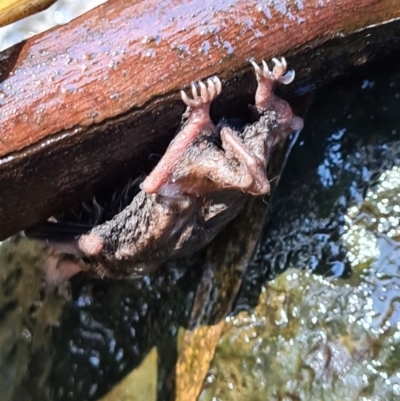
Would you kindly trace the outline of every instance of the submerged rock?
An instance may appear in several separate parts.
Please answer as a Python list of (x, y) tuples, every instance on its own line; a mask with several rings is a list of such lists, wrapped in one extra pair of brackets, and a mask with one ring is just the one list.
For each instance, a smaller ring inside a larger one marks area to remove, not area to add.
[[(376, 284), (374, 292), (363, 280), (352, 280), (324, 278), (309, 271), (302, 271), (291, 268), (263, 288), (256, 308), (251, 312), (242, 312), (230, 319), (218, 348), (214, 363), (210, 371), (200, 400), (328, 400), (362, 400), (364, 395), (368, 400), (395, 400), (400, 394), (399, 362), (396, 357), (400, 351), (400, 326), (392, 323), (393, 315), (388, 307), (383, 315), (373, 300), (380, 291)], [(390, 307), (400, 313), (400, 305), (394, 301)]]

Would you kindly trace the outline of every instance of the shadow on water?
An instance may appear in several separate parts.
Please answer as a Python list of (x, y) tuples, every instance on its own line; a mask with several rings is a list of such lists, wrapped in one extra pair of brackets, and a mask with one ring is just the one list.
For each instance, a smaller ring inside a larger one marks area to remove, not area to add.
[[(306, 126), (293, 149), (278, 187), (273, 197), (269, 216), (260, 244), (247, 274), (236, 306), (235, 315), (259, 308), (259, 300), (270, 280), (290, 268), (310, 269), (323, 277), (330, 276), (352, 280), (353, 274), (348, 240), (345, 244), (346, 218), (352, 206), (362, 203), (377, 183), (382, 172), (400, 164), (400, 75), (397, 71), (398, 60), (392, 58), (384, 63), (374, 64), (359, 70), (357, 74), (324, 88), (317, 97), (307, 117)], [(19, 309), (14, 305), (18, 297), (24, 298), (21, 291), (3, 300), (0, 311), (0, 323), (5, 329), (0, 339), (3, 348), (0, 372), (6, 372), (13, 368), (16, 374), (1, 383), (8, 390), (6, 401), (50, 400), (54, 401), (75, 400), (95, 400), (102, 396), (142, 361), (155, 345), (158, 350), (158, 400), (166, 399), (167, 378), (176, 360), (178, 328), (187, 325), (195, 290), (201, 273), (203, 254), (198, 254), (189, 260), (171, 263), (151, 277), (133, 281), (94, 280), (80, 275), (72, 280), (70, 293), (56, 301), (48, 302), (37, 279), (28, 281), (35, 284), (35, 291), (41, 296), (30, 296), (27, 307)], [(54, 323), (51, 319), (39, 322), (37, 310), (44, 310), (40, 316), (46, 315), (46, 302), (50, 304), (59, 322), (49, 330)], [(21, 263), (27, 271), (40, 262), (25, 258)], [(27, 326), (30, 338), (25, 343), (25, 351), (21, 354), (21, 338)], [(15, 262), (2, 258), (2, 271)], [(4, 272), (2, 286), (4, 290), (10, 281)], [(17, 386), (26, 388), (24, 392), (13, 389), (12, 379)], [(333, 345), (327, 345), (331, 353), (336, 349)], [(10, 321), (4, 327), (5, 315)], [(29, 324), (32, 315), (37, 319)]]

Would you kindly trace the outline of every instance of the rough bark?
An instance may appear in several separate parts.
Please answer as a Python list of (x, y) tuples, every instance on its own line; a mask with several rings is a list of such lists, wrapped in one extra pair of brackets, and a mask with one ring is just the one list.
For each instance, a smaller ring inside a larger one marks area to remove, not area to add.
[(299, 78), (292, 94), (300, 94), (346, 71), (350, 66), (364, 63), (371, 56), (399, 47), (399, 23), (381, 24), (400, 16), (400, 2), (389, 0), (307, 0), (265, 1), (257, 0), (173, 0), (166, 2), (155, 0), (132, 1), (112, 0), (67, 24), (32, 38), (0, 54), (0, 239), (48, 217), (122, 176), (149, 169), (148, 157), (150, 153), (162, 152), (174, 133), (184, 108), (179, 99), (179, 90), (191, 82), (216, 74), (224, 81), (223, 95), (216, 101), (212, 113), (216, 116), (239, 113), (250, 100), (255, 87), (248, 60), (253, 57), (256, 61), (286, 54), (291, 67), (295, 68)]

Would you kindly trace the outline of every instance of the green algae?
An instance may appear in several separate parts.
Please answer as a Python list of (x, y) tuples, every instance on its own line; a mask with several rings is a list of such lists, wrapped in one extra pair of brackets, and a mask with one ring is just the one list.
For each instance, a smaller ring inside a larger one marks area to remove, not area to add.
[(1, 397), (2, 401), (16, 400), (21, 401), (27, 401), (40, 399), (44, 401), (48, 399), (45, 386), (51, 368), (54, 351), (51, 335), (51, 330), (53, 326), (58, 324), (62, 309), (67, 297), (67, 293), (60, 290), (60, 294), (45, 294), (43, 278), (43, 266), (45, 255), (43, 247), (24, 238), (17, 236), (1, 243), (0, 248), (0, 379)]
[(399, 325), (387, 326), (387, 318), (377, 326), (376, 322), (382, 314), (374, 308), (374, 292), (368, 294), (363, 282), (354, 286), (344, 279), (324, 278), (307, 271), (290, 269), (263, 288), (257, 307), (251, 312), (242, 312), (230, 319), (217, 351), (217, 356), (211, 368), (200, 400), (313, 400), (394, 400), (399, 396), (400, 386), (399, 364), (396, 357), (400, 351), (400, 329)]

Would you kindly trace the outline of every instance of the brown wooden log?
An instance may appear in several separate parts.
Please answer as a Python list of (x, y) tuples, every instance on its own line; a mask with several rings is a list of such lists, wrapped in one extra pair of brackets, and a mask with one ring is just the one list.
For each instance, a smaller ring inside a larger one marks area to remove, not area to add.
[[(400, 2), (389, 0), (323, 0), (266, 2), (259, 0), (174, 0), (166, 2), (155, 0), (132, 1), (128, 0), (111, 0), (64, 26), (55, 28), (7, 50), (0, 55), (0, 239), (42, 220), (122, 176), (148, 170), (148, 155), (152, 152), (162, 152), (178, 125), (184, 108), (179, 99), (179, 90), (191, 82), (216, 74), (226, 82), (223, 94), (215, 103), (215, 116), (242, 110), (251, 99), (253, 79), (249, 69), (248, 59), (267, 59), (279, 55), (295, 55), (288, 60), (300, 77), (299, 93), (312, 87), (310, 78), (323, 83), (339, 66), (339, 74), (350, 65), (365, 62), (371, 53), (398, 46), (398, 22), (355, 33), (373, 24), (380, 24), (400, 16)], [(319, 67), (328, 61), (334, 65), (325, 76), (318, 75)], [(345, 50), (332, 54), (339, 44)], [(330, 40), (330, 45), (320, 46)]]

